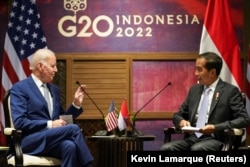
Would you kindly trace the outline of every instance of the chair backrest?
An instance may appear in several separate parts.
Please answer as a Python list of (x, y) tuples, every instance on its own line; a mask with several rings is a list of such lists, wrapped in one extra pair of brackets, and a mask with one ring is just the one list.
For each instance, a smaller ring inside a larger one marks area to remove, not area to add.
[[(12, 135), (7, 135), (7, 143), (10, 147), (9, 153), (7, 154), (11, 153), (8, 157), (8, 164), (11, 166), (26, 166), (28, 163), (28, 166), (41, 166), (41, 164), (44, 164), (44, 166), (54, 166), (59, 167), (61, 163), (61, 160), (51, 157), (32, 156), (32, 155), (23, 154), (22, 149), (20, 145), (21, 141), (21, 132), (20, 130), (10, 130), (12, 131)], [(12, 119), (11, 109), (10, 104), (10, 91), (12, 90), (8, 90), (5, 94), (3, 101), (3, 105), (5, 118), (5, 127), (13, 128), (14, 129), (14, 125)]]
[(12, 119), (10, 104), (10, 90), (9, 90), (7, 91), (6, 92), (3, 100), (3, 104), (5, 119), (5, 127), (15, 128), (14, 127)]
[[(12, 120), (12, 116), (10, 108), (10, 90), (7, 90), (4, 96), (3, 103), (4, 114), (5, 120), (5, 127), (12, 128), (14, 128), (14, 125)], [(9, 145), (11, 141), (11, 136), (7, 135), (6, 137), (7, 141), (7, 145)]]

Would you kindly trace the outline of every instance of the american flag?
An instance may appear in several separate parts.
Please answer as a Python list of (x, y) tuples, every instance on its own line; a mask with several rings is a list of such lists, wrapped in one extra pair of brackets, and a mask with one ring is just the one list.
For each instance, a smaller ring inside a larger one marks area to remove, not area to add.
[[(2, 103), (5, 92), (12, 87), (13, 84), (29, 76), (31, 72), (29, 68), (29, 61), (32, 54), (38, 49), (47, 47), (46, 43), (46, 39), (43, 34), (40, 21), (40, 16), (37, 10), (36, 4), (35, 0), (14, 0), (12, 4), (12, 9), (10, 13), (8, 27), (5, 38), (3, 58), (2, 74), (0, 98), (1, 103), (0, 110), (0, 116), (1, 126), (5, 125), (3, 109), (3, 105)], [(2, 131), (1, 127), (0, 131)]]
[(112, 100), (109, 108), (109, 112), (107, 116), (106, 127), (107, 127), (107, 131), (111, 131), (115, 129), (118, 125), (117, 115), (115, 109), (114, 100)]

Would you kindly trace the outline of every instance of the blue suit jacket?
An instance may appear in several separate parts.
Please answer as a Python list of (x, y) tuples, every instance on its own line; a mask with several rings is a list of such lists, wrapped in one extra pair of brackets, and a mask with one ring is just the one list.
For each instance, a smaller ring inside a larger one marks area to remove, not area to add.
[[(32, 150), (31, 154), (37, 154), (41, 152), (45, 149), (46, 141), (47, 121), (51, 120), (48, 109), (47, 104), (43, 96), (33, 80), (31, 76), (28, 78), (23, 80), (15, 84), (12, 88), (10, 93), (11, 105), (12, 117), (15, 128), (22, 130), (22, 141), (21, 145), (24, 149)], [(74, 119), (83, 112), (83, 109), (78, 109), (71, 105), (66, 112), (61, 106), (60, 101), (59, 90), (56, 86), (52, 84), (48, 84), (48, 87), (52, 96), (53, 102), (53, 111), (52, 120), (58, 119), (59, 115), (68, 114), (72, 114)]]

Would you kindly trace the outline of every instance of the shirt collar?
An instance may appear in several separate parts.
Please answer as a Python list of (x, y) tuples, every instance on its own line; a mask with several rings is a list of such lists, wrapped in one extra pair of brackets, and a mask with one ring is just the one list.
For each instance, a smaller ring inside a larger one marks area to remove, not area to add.
[(34, 74), (31, 74), (31, 76), (37, 86), (38, 87), (42, 87), (40, 86), (44, 83), (42, 81), (37, 78)]
[[(212, 84), (208, 86), (212, 91), (215, 91), (215, 89), (218, 83), (219, 79), (218, 77), (217, 80), (212, 83)], [(204, 88), (205, 88), (205, 87), (204, 86)]]

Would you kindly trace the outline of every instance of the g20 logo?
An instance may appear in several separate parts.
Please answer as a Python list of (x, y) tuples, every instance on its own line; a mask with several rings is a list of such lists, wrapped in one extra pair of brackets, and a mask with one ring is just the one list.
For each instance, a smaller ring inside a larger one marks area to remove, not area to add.
[[(96, 17), (93, 21), (87, 16), (81, 16), (78, 20), (75, 14), (74, 16), (65, 16), (59, 20), (58, 27), (59, 32), (64, 36), (67, 37), (74, 37), (72, 36), (81, 37), (90, 37), (93, 35), (95, 35), (99, 37), (106, 37), (110, 35), (111, 35), (114, 30), (114, 24), (113, 20), (109, 17), (105, 15), (101, 15)], [(148, 37), (152, 37), (152, 29), (153, 28), (149, 27), (144, 28), (140, 27), (132, 28), (134, 27), (127, 27), (123, 28), (121, 27), (117, 27), (116, 30), (116, 37), (144, 37), (142, 36)], [(107, 23), (108, 27), (107, 29), (103, 31), (98, 28), (98, 24), (102, 21), (103, 21)]]
[[(109, 17), (105, 15), (100, 15), (93, 19), (92, 21), (90, 17), (84, 15), (79, 18), (76, 17), (76, 12), (87, 9), (87, 0), (64, 0), (64, 9), (66, 10), (73, 11), (74, 15), (72, 16), (68, 15), (63, 17), (59, 20), (58, 27), (59, 32), (64, 36), (67, 37), (74, 37), (72, 36), (81, 37), (91, 37), (93, 34), (99, 37), (106, 37), (110, 35), (111, 35), (114, 30), (114, 24), (113, 20)], [(130, 27), (117, 27), (116, 30), (116, 37), (134, 37), (132, 36), (141, 37), (145, 36), (147, 37), (151, 37), (152, 35), (152, 29), (149, 27), (144, 28), (138, 27), (134, 28), (129, 26)], [(107, 24), (107, 28), (108, 29), (102, 30), (98, 26), (100, 22), (103, 22)]]
[(85, 10), (87, 7), (87, 0), (64, 0), (64, 8), (65, 10), (69, 10), (74, 12), (75, 15), (77, 11), (81, 10)]
[[(107, 16), (103, 15), (98, 16), (93, 20), (93, 24), (91, 20), (88, 16), (81, 16), (77, 21), (76, 15), (72, 16), (65, 16), (61, 19), (59, 21), (58, 25), (58, 29), (61, 34), (66, 37), (71, 37), (75, 36), (80, 37), (90, 37), (94, 34), (93, 33), (100, 37), (106, 37), (110, 35), (113, 31), (114, 27), (114, 24), (111, 18)], [(104, 21), (107, 22), (108, 26), (107, 31), (106, 29), (103, 33), (102, 31), (98, 29), (98, 24), (100, 21)], [(69, 23), (65, 30), (63, 25), (66, 23)], [(77, 25), (84, 25), (79, 31), (78, 27), (81, 27)], [(91, 29), (92, 27), (93, 32), (90, 32), (87, 30)]]

